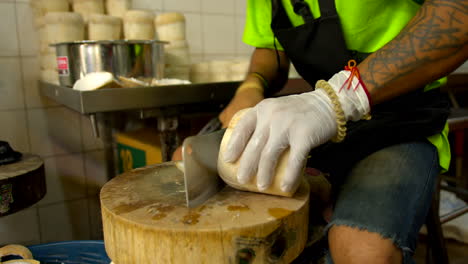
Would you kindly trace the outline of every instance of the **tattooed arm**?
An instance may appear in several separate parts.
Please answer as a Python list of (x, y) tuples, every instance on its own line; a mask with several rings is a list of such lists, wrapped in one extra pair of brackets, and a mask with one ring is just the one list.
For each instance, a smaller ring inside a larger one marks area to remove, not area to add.
[(468, 0), (426, 0), (416, 15), (395, 39), (363, 61), (359, 66), (362, 78), (370, 92), (373, 103), (377, 104), (421, 87), (450, 73), (466, 61), (468, 57)]

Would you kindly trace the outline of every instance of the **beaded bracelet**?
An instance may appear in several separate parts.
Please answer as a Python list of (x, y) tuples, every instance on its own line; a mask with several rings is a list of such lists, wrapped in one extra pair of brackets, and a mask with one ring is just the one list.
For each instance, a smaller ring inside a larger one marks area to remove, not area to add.
[(332, 103), (336, 116), (336, 121), (338, 126), (337, 129), (337, 133), (331, 140), (332, 142), (336, 142), (337, 143), (343, 141), (346, 135), (346, 120), (344, 112), (341, 106), (341, 104), (335, 91), (332, 87), (327, 81), (323, 80), (319, 80), (316, 84), (316, 88), (322, 89), (326, 92)]

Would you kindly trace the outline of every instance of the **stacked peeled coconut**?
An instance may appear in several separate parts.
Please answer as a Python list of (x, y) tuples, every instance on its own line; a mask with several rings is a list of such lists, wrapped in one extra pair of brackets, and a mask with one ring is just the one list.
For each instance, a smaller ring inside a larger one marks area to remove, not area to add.
[(132, 40), (154, 40), (154, 27), (153, 22), (154, 16), (151, 11), (141, 10), (129, 10), (124, 13), (123, 21), (124, 25), (124, 35), (125, 39)]
[(46, 82), (59, 84), (59, 78), (57, 68), (57, 61), (55, 49), (49, 45), (55, 43), (88, 40), (116, 40), (120, 39), (139, 40), (151, 40), (155, 38), (154, 15), (152, 11), (138, 10), (131, 10), (132, 0), (31, 0), (31, 4), (35, 18), (35, 27), (39, 33), (40, 43), (40, 51), (41, 79)]
[(156, 31), (156, 37), (158, 40), (170, 42), (165, 47), (165, 77), (174, 79), (189, 80), (190, 76), (190, 52), (188, 43), (186, 39), (186, 27), (185, 18), (183, 14), (175, 12), (163, 13), (159, 15), (154, 19), (154, 23)]
[[(206, 61), (198, 63), (191, 65), (190, 80), (193, 83), (208, 83), (217, 82), (240, 81), (244, 80), (248, 72), (250, 64), (250, 58), (235, 58), (237, 59), (220, 60), (216, 60)], [(291, 63), (289, 74), (289, 79), (301, 78)]]
[[(40, 75), (42, 80), (48, 82), (58, 84), (58, 75), (56, 67), (55, 49), (48, 46), (59, 36), (55, 36), (55, 30), (57, 30), (55, 24), (59, 19), (56, 14), (63, 14), (64, 17), (69, 14), (70, 8), (68, 1), (60, 0), (31, 0), (31, 4), (35, 18), (35, 26), (39, 34), (40, 48), (39, 58), (41, 67), (41, 73)], [(64, 25), (67, 25), (68, 19), (64, 18)], [(65, 33), (69, 36), (74, 33)], [(77, 37), (83, 38), (83, 35)]]
[(244, 80), (248, 70), (250, 62), (248, 58), (238, 58), (234, 59), (213, 60), (197, 63), (191, 66), (190, 78), (193, 83), (202, 83), (221, 82), (236, 81), (240, 81)]
[(89, 15), (96, 14), (105, 14), (104, 7), (104, 0), (71, 0), (73, 12), (80, 14), (87, 23), (89, 19)]

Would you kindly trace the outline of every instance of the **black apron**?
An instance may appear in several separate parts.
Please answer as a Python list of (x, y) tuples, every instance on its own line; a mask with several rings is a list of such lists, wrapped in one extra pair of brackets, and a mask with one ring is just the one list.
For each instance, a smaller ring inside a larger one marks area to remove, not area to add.
[[(449, 113), (449, 104), (446, 96), (442, 95), (438, 89), (426, 92), (421, 89), (412, 92), (373, 107), (371, 120), (351, 121), (347, 123), (347, 135), (344, 141), (340, 143), (327, 143), (311, 151), (311, 157), (308, 161), (308, 166), (316, 168), (333, 175), (332, 179), (337, 180), (347, 173), (355, 163), (373, 152), (388, 146), (400, 143), (418, 140), (424, 140), (428, 136), (436, 134), (442, 131)], [(355, 59), (359, 64), (367, 55), (351, 51), (347, 49), (339, 18), (335, 6), (334, 0), (318, 0), (320, 7), (321, 17), (314, 19), (308, 4), (303, 0), (291, 0), (295, 12), (303, 17), (305, 24), (297, 27), (293, 27), (280, 0), (272, 0), (272, 20), (271, 27), (274, 34), (298, 72), (313, 88), (317, 80), (322, 79), (327, 80), (345, 67), (350, 59)]]

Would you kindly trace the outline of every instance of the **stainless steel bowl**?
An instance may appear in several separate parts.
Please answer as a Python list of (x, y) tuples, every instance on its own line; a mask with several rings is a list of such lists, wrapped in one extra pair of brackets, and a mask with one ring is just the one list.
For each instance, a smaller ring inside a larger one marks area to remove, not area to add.
[(95, 72), (106, 71), (112, 73), (117, 78), (120, 76), (131, 78), (149, 78), (162, 79), (164, 72), (164, 46), (165, 42), (153, 40), (117, 40), (113, 41), (87, 41), (67, 42), (52, 44), (56, 49), (58, 73), (60, 85), (71, 87), (77, 80), (89, 73)]

